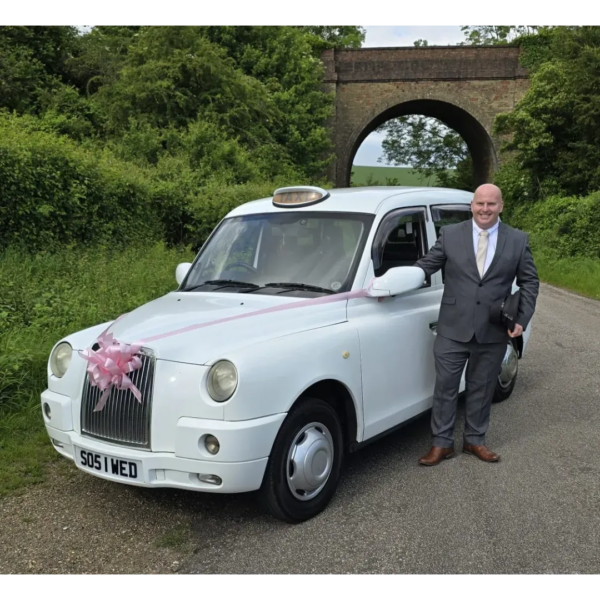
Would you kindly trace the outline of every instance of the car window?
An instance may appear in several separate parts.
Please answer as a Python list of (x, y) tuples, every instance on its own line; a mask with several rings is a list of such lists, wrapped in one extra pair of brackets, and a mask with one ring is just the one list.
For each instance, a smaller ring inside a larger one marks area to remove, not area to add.
[(230, 286), (209, 283), (215, 281), (234, 280), (239, 290), (245, 289), (239, 283), (248, 283), (247, 289), (260, 286), (262, 293), (282, 294), (287, 293), (280, 288), (267, 286), (271, 283), (281, 284), (292, 283), (319, 287), (336, 293), (350, 288), (374, 215), (358, 213), (343, 213), (286, 211), (229, 218), (224, 220), (203, 249), (190, 271), (182, 289), (233, 291)]
[(434, 206), (431, 207), (431, 213), (436, 232), (436, 238), (439, 237), (440, 229), (444, 226), (461, 222), (472, 218), (470, 206), (471, 205), (466, 204), (462, 205), (456, 205)]
[[(441, 228), (444, 226), (459, 223), (472, 218), (471, 208), (469, 204), (461, 204), (457, 205), (447, 205), (431, 206), (432, 219), (435, 227), (436, 235), (436, 239), (439, 237)], [(443, 266), (441, 270), (442, 278), (443, 283), (445, 280), (445, 270)]]
[[(391, 268), (403, 266), (413, 266), (415, 262), (424, 256), (428, 247), (426, 233), (425, 209), (419, 208), (417, 209), (405, 209), (393, 212), (382, 221), (375, 238), (372, 257), (374, 264), (375, 276), (380, 277)], [(429, 285), (429, 278), (425, 284)]]

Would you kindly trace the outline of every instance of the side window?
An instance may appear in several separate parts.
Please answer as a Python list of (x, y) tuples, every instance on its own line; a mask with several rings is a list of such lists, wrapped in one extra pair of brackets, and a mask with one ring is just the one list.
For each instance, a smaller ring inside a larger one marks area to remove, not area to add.
[[(473, 218), (469, 204), (460, 204), (458, 205), (445, 205), (431, 206), (431, 212), (436, 234), (436, 239), (439, 237), (441, 228), (444, 226), (461, 222)], [(445, 269), (442, 268), (441, 272), (443, 283), (445, 280)]]
[[(379, 277), (392, 267), (407, 266), (413, 266), (415, 262), (424, 256), (428, 248), (426, 233), (426, 217), (425, 208), (417, 209), (404, 209), (392, 212), (383, 220), (375, 237), (372, 254), (375, 276)], [(430, 280), (428, 276), (425, 286), (430, 285)]]

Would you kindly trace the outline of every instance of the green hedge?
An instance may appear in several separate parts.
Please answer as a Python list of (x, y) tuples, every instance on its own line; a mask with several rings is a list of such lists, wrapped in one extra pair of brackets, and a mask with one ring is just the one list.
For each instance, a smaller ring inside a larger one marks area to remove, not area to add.
[(18, 244), (32, 250), (51, 249), (75, 244), (114, 243), (126, 244), (144, 240), (156, 241), (163, 236), (163, 228), (154, 205), (156, 201), (151, 184), (141, 170), (112, 158), (109, 154), (85, 149), (68, 139), (43, 130), (27, 129), (18, 119), (2, 114), (0, 120), (0, 248)]
[(152, 244), (162, 239), (166, 244), (199, 247), (217, 224), (231, 209), (243, 203), (272, 195), (274, 188), (302, 183), (292, 171), (282, 181), (232, 184), (231, 173), (215, 172), (208, 181), (180, 157), (168, 158), (155, 167), (143, 167), (115, 157), (111, 152), (89, 145), (85, 147), (45, 129), (41, 121), (0, 113), (0, 249), (18, 246), (33, 252), (50, 250), (55, 251), (65, 247), (99, 245), (124, 247), (130, 244)]
[(558, 256), (567, 257), (580, 257), (596, 259), (600, 258), (600, 192), (596, 192), (585, 197), (551, 197), (545, 200), (524, 204), (511, 208), (509, 219), (511, 224), (530, 233), (532, 240), (532, 246), (538, 245), (550, 250)]

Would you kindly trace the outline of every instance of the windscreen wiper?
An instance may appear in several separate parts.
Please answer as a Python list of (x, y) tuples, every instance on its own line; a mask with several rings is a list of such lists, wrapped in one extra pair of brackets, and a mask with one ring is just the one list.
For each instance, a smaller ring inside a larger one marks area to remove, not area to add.
[(263, 286), (264, 289), (269, 287), (276, 288), (285, 288), (301, 290), (320, 292), (324, 293), (333, 294), (337, 293), (331, 289), (318, 286), (301, 283), (280, 282), (278, 283), (268, 283)]
[(253, 283), (227, 279), (217, 279), (215, 280), (209, 280), (197, 285), (182, 291), (192, 291), (197, 289), (205, 285), (218, 285), (222, 287), (245, 287), (255, 289), (261, 287)]

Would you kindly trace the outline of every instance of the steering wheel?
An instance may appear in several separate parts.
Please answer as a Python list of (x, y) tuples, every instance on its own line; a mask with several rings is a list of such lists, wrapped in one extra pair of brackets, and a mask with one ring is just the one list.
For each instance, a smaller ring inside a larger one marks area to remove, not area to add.
[(229, 269), (237, 266), (238, 267), (242, 267), (254, 273), (258, 273), (258, 270), (251, 265), (248, 264), (243, 262), (235, 262), (225, 266), (223, 269), (225, 271)]

